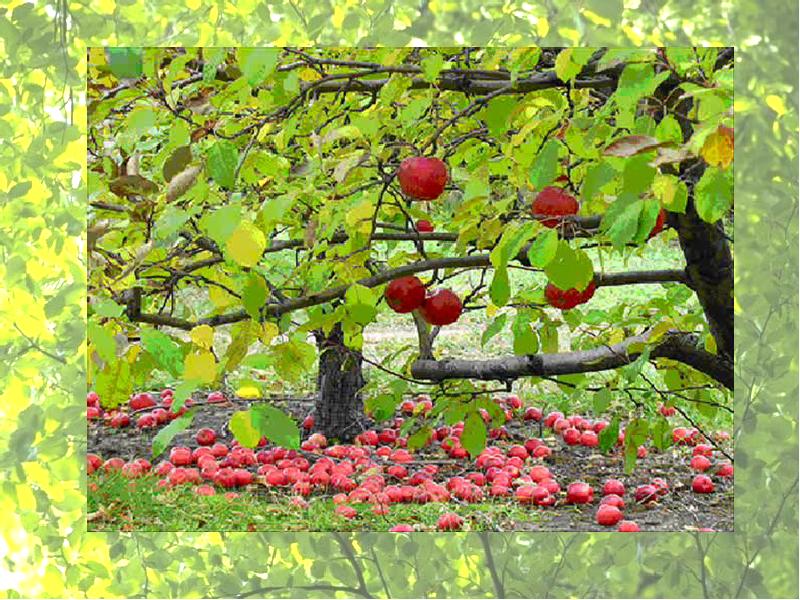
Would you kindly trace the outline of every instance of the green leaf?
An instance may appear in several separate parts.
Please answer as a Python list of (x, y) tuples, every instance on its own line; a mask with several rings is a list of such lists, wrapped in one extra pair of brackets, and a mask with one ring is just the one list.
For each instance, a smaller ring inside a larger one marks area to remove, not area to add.
[(530, 246), (528, 253), (528, 259), (531, 265), (538, 268), (544, 268), (555, 258), (558, 247), (558, 234), (556, 229), (551, 228), (547, 228), (538, 235)]
[(120, 358), (107, 364), (105, 368), (98, 374), (95, 389), (102, 399), (104, 407), (110, 408), (118, 406), (127, 402), (132, 391), (133, 385), (130, 369), (130, 363), (124, 358)]
[(203, 48), (203, 83), (208, 84), (214, 81), (216, 77), (218, 67), (225, 62), (228, 52), (227, 48), (212, 47), (214, 48)]
[(103, 317), (116, 318), (120, 317), (125, 312), (125, 307), (108, 298), (100, 298), (100, 299), (90, 304), (92, 311), (96, 314)]
[(730, 210), (733, 200), (732, 194), (733, 190), (732, 181), (729, 174), (717, 167), (708, 167), (695, 187), (695, 203), (698, 214), (705, 222), (714, 223), (719, 220)]
[(606, 162), (602, 162), (589, 168), (581, 190), (584, 200), (588, 201), (592, 199), (600, 190), (603, 187), (614, 179), (616, 172), (612, 166)]
[(599, 447), (602, 452), (607, 452), (614, 447), (617, 442), (619, 433), (620, 419), (617, 417), (613, 417), (610, 424), (601, 431), (598, 436)]
[(206, 214), (200, 219), (199, 224), (200, 229), (215, 241), (220, 247), (224, 247), (229, 238), (230, 238), (241, 220), (241, 207), (236, 204), (224, 206)]
[(237, 53), (238, 63), (243, 75), (251, 86), (256, 86), (262, 83), (274, 70), (277, 65), (281, 50), (280, 48), (272, 47), (262, 47), (260, 48), (240, 48)]
[(558, 157), (561, 144), (555, 140), (548, 140), (535, 158), (531, 166), (529, 174), (529, 181), (536, 191), (540, 191), (545, 187), (554, 181), (557, 174)]
[(508, 318), (508, 313), (501, 313), (487, 326), (482, 335), (481, 340), (481, 346), (482, 348), (495, 336), (503, 329)]
[(157, 364), (175, 377), (180, 377), (183, 371), (184, 358), (183, 353), (177, 343), (167, 335), (157, 330), (149, 328), (145, 328), (140, 331), (141, 342), (145, 350), (155, 359)]
[(242, 291), (242, 303), (247, 313), (255, 320), (260, 319), (260, 309), (266, 303), (268, 296), (268, 289), (263, 277), (253, 272), (249, 272), (246, 283)]
[(359, 284), (352, 284), (347, 290), (345, 294), (345, 305), (347, 313), (352, 320), (356, 323), (363, 326), (372, 322), (376, 316), (378, 311), (376, 306), (378, 299), (377, 294), (371, 289)]
[(157, 113), (152, 109), (145, 107), (139, 107), (132, 110), (128, 115), (126, 119), (126, 128), (131, 132), (140, 136), (146, 133), (155, 126), (157, 118)]
[(636, 360), (629, 364), (622, 367), (619, 371), (627, 382), (632, 382), (637, 378), (648, 361), (650, 354), (650, 347), (646, 346)]
[(253, 413), (255, 406), (249, 410), (238, 411), (231, 416), (228, 426), (235, 439), (239, 442), (241, 446), (249, 448), (255, 448), (261, 439), (262, 435), (253, 423)]
[(382, 394), (378, 396), (366, 399), (365, 408), (367, 412), (371, 413), (373, 419), (378, 422), (384, 421), (392, 417), (395, 413), (397, 403), (397, 397), (392, 394)]
[(565, 240), (559, 240), (555, 257), (545, 266), (545, 273), (551, 283), (562, 290), (574, 289), (584, 290), (594, 277), (594, 271), (592, 263), (586, 252), (579, 248), (574, 250)]
[(25, 181), (17, 183), (10, 188), (7, 193), (7, 197), (9, 200), (24, 196), (32, 187), (32, 181)]
[(514, 97), (506, 95), (493, 98), (488, 104), (484, 116), (489, 132), (493, 136), (498, 137), (504, 134), (508, 129), (509, 118), (513, 109), (518, 104)]
[(198, 382), (191, 380), (184, 380), (175, 387), (173, 394), (173, 400), (170, 406), (170, 411), (177, 414), (184, 405), (186, 400), (191, 397), (192, 391), (197, 387)]
[(469, 453), (471, 457), (477, 457), (485, 447), (487, 436), (486, 426), (479, 412), (473, 411), (467, 415), (461, 437), (461, 444)]
[(667, 115), (657, 125), (655, 133), (657, 138), (662, 141), (673, 141), (679, 143), (683, 143), (683, 135), (679, 122), (671, 115)]
[(654, 199), (646, 199), (642, 201), (642, 209), (638, 221), (638, 226), (634, 241), (640, 243), (648, 239), (649, 234), (653, 229), (656, 223), (661, 207), (660, 203)]
[(626, 444), (630, 444), (638, 448), (638, 446), (642, 445), (647, 441), (650, 429), (648, 421), (643, 418), (636, 418), (628, 423), (625, 429)]
[(235, 172), (239, 158), (239, 152), (236, 146), (228, 140), (220, 139), (208, 149), (207, 157), (208, 161), (208, 171), (212, 179), (221, 187), (227, 189), (233, 189), (235, 182)]
[(513, 349), (515, 354), (520, 355), (524, 355), (535, 354), (539, 349), (539, 344), (537, 335), (531, 326), (531, 321), (535, 313), (529, 310), (519, 310), (512, 324), (513, 342)]
[(652, 159), (652, 152), (646, 152), (646, 153), (628, 158), (626, 161), (623, 173), (623, 193), (627, 193), (637, 195), (644, 193), (651, 186), (657, 170), (649, 164)]
[(275, 359), (274, 367), (278, 375), (285, 378), (290, 381), (297, 381), (314, 365), (317, 354), (315, 346), (299, 339), (296, 339), (269, 347)]
[(106, 48), (107, 57), (109, 68), (112, 74), (119, 79), (130, 78), (137, 78), (141, 76), (143, 72), (142, 48)]
[(639, 227), (639, 219), (644, 205), (643, 201), (631, 194), (621, 194), (614, 203), (610, 205), (602, 219), (601, 228), (608, 236), (615, 248), (621, 248), (634, 239)]
[(197, 408), (192, 408), (182, 415), (172, 421), (158, 432), (154, 438), (152, 444), (152, 457), (155, 458), (161, 455), (176, 435), (188, 429), (192, 423)]
[(593, 400), (592, 407), (593, 413), (597, 416), (602, 416), (606, 411), (610, 405), (612, 398), (611, 392), (607, 388), (603, 388), (594, 393), (592, 400)]
[(656, 75), (652, 64), (646, 63), (630, 63), (625, 66), (620, 77), (617, 89), (613, 96), (620, 106), (628, 108), (635, 106), (642, 97), (652, 95), (658, 85), (670, 76), (670, 71), (665, 71)]
[(654, 447), (660, 450), (663, 450), (669, 447), (672, 443), (672, 428), (669, 422), (664, 417), (660, 417), (651, 425), (650, 432), (650, 436), (653, 442)]
[(583, 67), (587, 64), (593, 53), (593, 50), (589, 48), (566, 48), (560, 52), (556, 58), (555, 65), (555, 70), (556, 74), (562, 81), (567, 82), (576, 77), (581, 71)]
[(411, 451), (416, 450), (423, 447), (430, 438), (432, 431), (431, 426), (423, 426), (423, 427), (414, 432), (407, 440), (407, 448)]
[(113, 333), (106, 328), (95, 322), (90, 320), (88, 323), (88, 336), (89, 340), (94, 346), (101, 359), (107, 363), (110, 363), (116, 360), (116, 343)]
[(495, 305), (499, 307), (504, 306), (508, 301), (510, 297), (510, 282), (506, 265), (501, 267), (495, 269), (493, 278), (489, 290), (490, 297)]
[(533, 237), (540, 226), (537, 222), (531, 221), (527, 221), (521, 224), (510, 224), (504, 230), (500, 240), (490, 254), (490, 261), (495, 268), (505, 267), (521, 250), (528, 241)]
[(271, 442), (285, 448), (296, 449), (300, 448), (300, 431), (294, 420), (288, 415), (279, 409), (268, 404), (257, 404), (250, 409), (252, 424), (260, 435), (264, 436)]
[(421, 62), (420, 65), (422, 69), (424, 79), (429, 82), (435, 82), (444, 66), (444, 57), (437, 53), (432, 53), (424, 58)]

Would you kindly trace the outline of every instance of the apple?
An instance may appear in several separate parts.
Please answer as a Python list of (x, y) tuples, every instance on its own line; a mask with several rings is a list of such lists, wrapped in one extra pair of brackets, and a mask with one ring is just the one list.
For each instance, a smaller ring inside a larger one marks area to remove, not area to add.
[[(533, 485), (522, 485), (516, 489), (515, 494), (516, 500), (522, 504), (530, 504), (534, 503), (534, 493), (537, 487)], [(550, 495), (548, 491), (546, 495)], [(545, 489), (546, 492), (546, 488), (541, 488)]]
[(525, 411), (522, 418), (526, 421), (534, 421), (539, 422), (542, 418), (542, 409), (535, 407), (528, 407)]
[(618, 507), (608, 504), (603, 504), (598, 509), (596, 515), (596, 521), (599, 525), (608, 526), (613, 526), (620, 522), (623, 518), (623, 514)]
[(166, 388), (160, 392), (160, 396), (161, 400), (172, 399), (174, 395), (174, 391), (172, 389)]
[(194, 493), (199, 496), (212, 496), (216, 494), (215, 489), (210, 485), (206, 484), (202, 484), (195, 488)]
[(136, 423), (137, 427), (141, 429), (152, 428), (156, 426), (157, 422), (155, 416), (151, 413), (145, 413), (138, 418)]
[(101, 418), (101, 410), (96, 406), (88, 406), (87, 409), (87, 420), (95, 420)]
[(663, 229), (665, 224), (667, 215), (665, 209), (661, 208), (658, 214), (656, 222), (653, 228), (649, 234), (648, 239), (652, 238), (659, 234)]
[(583, 291), (573, 288), (566, 290), (562, 290), (549, 282), (545, 289), (545, 295), (546, 299), (551, 306), (564, 310), (568, 310), (580, 304), (588, 302), (593, 296), (596, 290), (596, 284), (593, 279)]
[(693, 478), (692, 484), (692, 490), (696, 493), (710, 493), (714, 492), (715, 488), (714, 484), (710, 477), (703, 475), (698, 475)]
[(229, 467), (225, 467), (218, 470), (214, 476), (214, 482), (222, 487), (231, 488), (236, 486), (236, 481), (235, 470)]
[(437, 529), (441, 531), (453, 531), (460, 530), (462, 527), (464, 522), (462, 517), (455, 513), (449, 512), (451, 513), (446, 513), (440, 516), (437, 521)]
[(710, 460), (706, 456), (698, 455), (692, 458), (690, 462), (690, 466), (694, 471), (704, 472), (710, 468), (712, 464)]
[(580, 436), (580, 444), (586, 447), (597, 447), (599, 444), (599, 439), (597, 435), (594, 431), (583, 431)]
[(618, 532), (639, 532), (640, 530), (639, 525), (632, 521), (624, 520), (619, 523)]
[(157, 424), (164, 424), (170, 420), (170, 413), (163, 408), (155, 408), (151, 413), (155, 419)]
[(521, 408), (523, 404), (521, 399), (515, 395), (510, 395), (507, 399), (508, 404), (513, 410), (517, 410)]
[(648, 449), (644, 446), (642, 445), (637, 448), (637, 458), (641, 459), (645, 458), (648, 454)]
[(552, 427), (554, 432), (558, 434), (562, 434), (565, 430), (571, 428), (571, 424), (568, 420), (564, 418), (559, 418), (561, 419), (556, 420)]
[(216, 434), (214, 430), (210, 428), (201, 428), (196, 432), (195, 439), (197, 443), (201, 446), (212, 446), (216, 441)]
[(608, 426), (608, 422), (603, 420), (600, 420), (595, 422), (592, 428), (594, 432), (598, 434), (604, 429)]
[(667, 482), (662, 478), (657, 477), (652, 480), (651, 484), (656, 488), (658, 497), (661, 497), (665, 495), (669, 492), (669, 486)]
[(593, 489), (587, 483), (581, 482), (574, 482), (569, 485), (567, 491), (567, 497), (566, 502), (569, 504), (584, 504), (591, 503), (593, 499)]
[(404, 524), (399, 524), (392, 527), (387, 531), (392, 532), (415, 532), (414, 528), (410, 525)]
[(192, 454), (190, 448), (177, 446), (171, 449), (170, 454), (170, 462), (176, 466), (184, 466), (192, 464)]
[(581, 438), (581, 434), (579, 430), (573, 427), (565, 429), (562, 433), (562, 437), (566, 444), (571, 445), (579, 445)]
[(552, 428), (557, 420), (564, 418), (564, 414), (558, 411), (554, 411), (547, 414), (544, 424), (547, 428)]
[(561, 188), (553, 186), (547, 186), (538, 193), (532, 204), (531, 212), (540, 219), (543, 225), (550, 228), (556, 227), (562, 222), (562, 218), (542, 218), (542, 216), (558, 217), (562, 217), (576, 214), (579, 209), (579, 205), (576, 199), (571, 195)]
[(637, 487), (634, 493), (634, 498), (637, 503), (643, 503), (651, 501), (656, 500), (658, 496), (658, 492), (657, 488), (653, 485), (648, 484)]
[(215, 391), (208, 394), (207, 399), (207, 403), (221, 403), (226, 401), (224, 394), (220, 391)]
[(151, 394), (147, 393), (140, 393), (134, 395), (131, 399), (129, 403), (131, 410), (137, 410), (155, 407), (157, 404), (155, 400)]
[(434, 200), (442, 194), (448, 181), (448, 171), (444, 162), (438, 158), (430, 157), (410, 157), (402, 160), (397, 173), (397, 178), (403, 193), (413, 199), (420, 200)]
[(625, 492), (625, 488), (623, 483), (616, 479), (607, 479), (602, 489), (602, 493), (604, 496), (614, 494), (614, 495), (623, 496)]
[(668, 417), (676, 415), (677, 409), (673, 406), (667, 406), (660, 402), (659, 407), (659, 411), (664, 417)]
[(307, 415), (302, 422), (302, 425), (303, 429), (308, 430), (306, 431), (313, 429), (315, 424), (315, 419), (313, 415)]
[(619, 495), (613, 494), (610, 494), (603, 496), (600, 502), (601, 505), (609, 504), (623, 510), (625, 504), (624, 500)]
[(245, 469), (241, 468), (235, 469), (233, 474), (235, 482), (237, 486), (244, 486), (253, 483), (253, 474), (249, 471)]
[(722, 463), (719, 468), (717, 472), (717, 476), (722, 477), (732, 477), (734, 474), (734, 468), (732, 464), (728, 463)]
[(420, 279), (415, 276), (405, 276), (394, 280), (385, 288), (384, 296), (391, 309), (398, 313), (409, 313), (421, 307), (425, 300), (426, 292), (425, 288)]
[(358, 514), (355, 508), (344, 504), (340, 504), (335, 507), (334, 512), (338, 515), (346, 519), (354, 519)]
[(87, 454), (87, 474), (92, 474), (103, 465), (103, 461), (99, 455), (91, 453)]
[(419, 308), (420, 314), (426, 322), (432, 325), (441, 326), (452, 324), (458, 320), (462, 312), (462, 305), (461, 301), (455, 293), (448, 289), (439, 289), (426, 295), (422, 304)]
[(120, 428), (129, 426), (131, 422), (130, 417), (125, 413), (117, 413), (110, 419), (110, 426), (116, 428)]
[(418, 232), (423, 233), (428, 233), (434, 231), (434, 226), (430, 221), (426, 220), (418, 220), (416, 223), (416, 228)]

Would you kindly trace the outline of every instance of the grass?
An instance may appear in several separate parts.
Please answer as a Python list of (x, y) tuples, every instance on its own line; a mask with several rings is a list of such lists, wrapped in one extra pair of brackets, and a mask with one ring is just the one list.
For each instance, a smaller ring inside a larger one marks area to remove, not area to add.
[(157, 476), (146, 476), (131, 481), (118, 473), (89, 475), (89, 484), (97, 484), (97, 489), (88, 495), (89, 531), (115, 531), (124, 530), (147, 531), (386, 531), (398, 524), (409, 524), (419, 531), (435, 531), (437, 518), (446, 512), (458, 511), (470, 530), (494, 530), (499, 526), (516, 522), (535, 522), (539, 520), (537, 509), (525, 508), (508, 499), (499, 499), (475, 504), (433, 503), (423, 505), (391, 504), (387, 515), (373, 515), (370, 504), (351, 504), (358, 512), (358, 516), (352, 520), (336, 515), (331, 497), (315, 495), (309, 498), (309, 508), (300, 508), (292, 504), (287, 492), (274, 491), (258, 485), (239, 490), (239, 496), (229, 501), (218, 488), (216, 496), (199, 496), (193, 493), (193, 485), (184, 485), (169, 489), (156, 487)]

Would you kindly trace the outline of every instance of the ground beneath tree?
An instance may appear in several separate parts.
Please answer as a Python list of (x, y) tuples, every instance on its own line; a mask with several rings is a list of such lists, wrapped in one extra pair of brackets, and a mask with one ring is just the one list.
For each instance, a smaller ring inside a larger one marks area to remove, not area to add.
[[(551, 431), (534, 422), (524, 421), (518, 416), (505, 425), (511, 437), (504, 441), (489, 440), (489, 444), (507, 448), (531, 438), (541, 438), (554, 452), (544, 460), (528, 459), (526, 467), (540, 462), (548, 467), (562, 487), (561, 498), (569, 483), (580, 480), (589, 484), (595, 489), (594, 503), (584, 505), (565, 505), (562, 501), (551, 507), (525, 507), (530, 511), (531, 519), (519, 518), (519, 511), (497, 512), (470, 510), (467, 518), (477, 528), (501, 531), (521, 530), (570, 531), (607, 531), (616, 529), (599, 526), (594, 520), (603, 483), (610, 478), (620, 479), (626, 487), (624, 519), (636, 521), (642, 531), (679, 531), (709, 528), (718, 531), (733, 531), (733, 478), (714, 477), (716, 492), (709, 494), (692, 493), (691, 482), (696, 473), (689, 468), (693, 448), (686, 446), (675, 446), (663, 452), (650, 448), (646, 457), (639, 459), (633, 473), (626, 475), (623, 468), (623, 457), (619, 450), (604, 455), (596, 448), (567, 445)], [(117, 456), (127, 461), (142, 457), (155, 463), (166, 458), (169, 449), (161, 456), (151, 457), (151, 444), (159, 429), (140, 429), (134, 426), (116, 430), (99, 422), (90, 422), (88, 434), (88, 452), (100, 455), (103, 460)], [(204, 397), (194, 397), (198, 409), (191, 428), (175, 436), (170, 446), (198, 447), (193, 435), (199, 428), (208, 427), (217, 431), (218, 440), (230, 446), (234, 438), (226, 426), (233, 412), (247, 408), (252, 402), (242, 400), (220, 404), (204, 404)], [(430, 463), (440, 468), (434, 479), (440, 483), (453, 476), (462, 476), (478, 470), (472, 460), (452, 460), (436, 445), (414, 452), (414, 461), (405, 465), (410, 474)], [(641, 505), (634, 503), (632, 493), (637, 486), (651, 483), (658, 476), (668, 482), (671, 491), (656, 503)], [(300, 421), (314, 408), (312, 399), (273, 400), (274, 404)], [(278, 493), (292, 498), (291, 487), (280, 490), (255, 484), (238, 490), (240, 494), (251, 494), (260, 502), (274, 502)], [(493, 498), (487, 495), (483, 504), (518, 504), (514, 498)], [(306, 499), (311, 503), (333, 497), (334, 493), (315, 493)], [(467, 504), (454, 499), (446, 507), (455, 513)], [(323, 455), (300, 451), (312, 462)], [(342, 529), (359, 530), (357, 522), (349, 522)], [(728, 461), (715, 450), (713, 462)], [(731, 447), (721, 446), (729, 455)], [(676, 420), (675, 426), (684, 425)]]

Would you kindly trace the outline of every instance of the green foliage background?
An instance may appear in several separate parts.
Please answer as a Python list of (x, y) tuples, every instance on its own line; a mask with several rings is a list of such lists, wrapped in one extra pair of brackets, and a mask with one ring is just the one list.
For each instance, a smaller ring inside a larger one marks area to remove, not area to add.
[[(27, 4), (13, 0), (0, 11), (0, 138), (13, 141), (0, 146), (0, 365), (0, 515), (0, 597), (330, 597), (336, 595), (358, 597), (798, 597), (797, 298), (797, 5), (784, 1), (750, 2), (617, 0), (551, 1), (536, 4), (505, 0), (353, 1), (226, 2), (104, 0)], [(736, 45), (737, 242), (736, 533), (658, 534), (276, 534), (87, 534), (85, 520), (85, 173), (85, 75), (87, 46), (371, 45), (435, 45)]]

